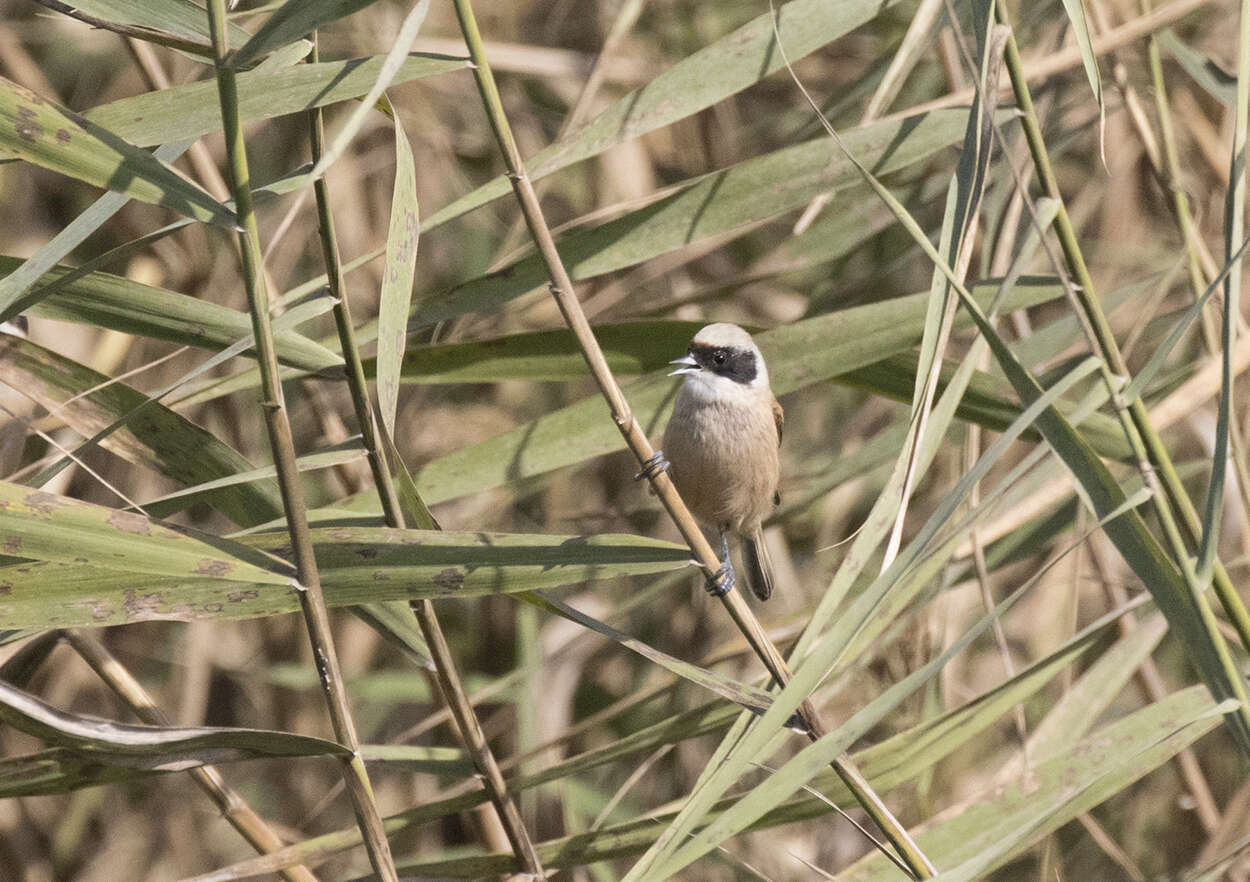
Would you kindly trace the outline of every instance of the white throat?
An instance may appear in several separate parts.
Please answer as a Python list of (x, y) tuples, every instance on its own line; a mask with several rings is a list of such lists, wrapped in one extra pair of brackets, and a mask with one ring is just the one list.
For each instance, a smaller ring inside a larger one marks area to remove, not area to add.
[[(755, 387), (759, 385), (760, 376), (748, 386), (706, 370), (702, 370), (685, 376), (683, 384), (683, 391), (688, 396), (701, 404), (720, 403), (731, 403), (752, 398), (757, 394)], [(763, 384), (767, 385), (767, 378), (764, 374)]]

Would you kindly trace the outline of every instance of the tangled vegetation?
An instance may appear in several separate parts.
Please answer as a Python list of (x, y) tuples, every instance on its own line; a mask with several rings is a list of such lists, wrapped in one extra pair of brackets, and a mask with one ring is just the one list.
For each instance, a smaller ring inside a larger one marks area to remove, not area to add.
[[(1242, 290), (1250, 4), (860, 0), (725, 4), (678, 0), (530, 3), (170, 0), (9, 0), (0, 33), (0, 572), (0, 879), (466, 878), (678, 879), (1235, 879), (1250, 877), (1250, 616), (1245, 609), (1250, 523)], [(667, 366), (711, 320), (752, 329), (786, 412), (780, 504), (765, 530), (778, 588), (768, 603), (703, 591), (718, 559), (663, 473), (647, 468), (678, 385)]]

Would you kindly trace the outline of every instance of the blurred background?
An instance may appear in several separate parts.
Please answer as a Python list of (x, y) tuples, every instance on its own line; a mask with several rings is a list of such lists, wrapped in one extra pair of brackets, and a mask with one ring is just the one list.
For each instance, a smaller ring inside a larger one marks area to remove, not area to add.
[[(1033, 82), (1061, 189), (1131, 370), (1139, 369), (1194, 297), (1167, 186), (1150, 161), (1162, 151), (1146, 42), (1126, 39), (1099, 58), (1105, 101), (1105, 131), (1062, 6), (1054, 2), (1012, 8), (1027, 61), (1067, 60)], [(588, 279), (577, 292), (592, 323), (732, 321), (760, 331), (928, 290), (932, 264), (859, 184)], [(533, 772), (623, 738), (706, 702), (709, 696), (596, 634), (502, 596), (440, 602), (439, 614), (495, 750), (510, 768)], [(529, 158), (677, 63), (769, 10), (761, 3), (555, 1), (478, 4), (479, 23), (522, 154)], [(908, 348), (911, 375), (881, 363), (876, 381), (815, 382), (784, 396), (783, 508), (767, 534), (782, 586), (759, 615), (783, 647), (799, 633), (887, 480), (908, 421), (916, 354)], [(47, 796), (0, 800), (0, 880), (180, 879), (251, 856), (247, 847), (182, 776), (168, 775)], [(1245, 762), (1221, 728), (1196, 743), (1188, 769), (1170, 761), (1012, 858), (995, 879), (1220, 878), (1193, 875), (1250, 828)], [(323, 735), (329, 731), (302, 621), (292, 615), (238, 621), (144, 622), (97, 633), (180, 724), (252, 726)], [(599, 153), (538, 182), (548, 220), (559, 232), (594, 229), (706, 174), (824, 135), (784, 69), (696, 113)], [(817, 695), (826, 717), (838, 722), (948, 646), (984, 613), (985, 592), (1000, 599), (1095, 526), (1067, 493), (1028, 495), (978, 526), (986, 542), (1014, 539), (977, 582), (970, 537), (853, 665)], [(1003, 621), (1002, 641), (981, 637), (867, 735), (871, 745), (987, 693), (1143, 588), (1104, 537), (1097, 532), (1041, 577)], [(1219, 267), (1233, 107), (1237, 6), (1191, 1), (1157, 24), (1182, 182), (1199, 236)], [(199, 61), (80, 22), (29, 0), (4, 0), (0, 10), (0, 75), (76, 112), (210, 75)], [(574, 534), (616, 532), (679, 539), (624, 451), (449, 498), (432, 507), (444, 529)], [(877, 91), (918, 10), (902, 1), (793, 65), (839, 132), (964, 91), (972, 84), (959, 52), (972, 30), (941, 13), (890, 97)], [(596, 394), (587, 376), (570, 373), (563, 381), (413, 382), (402, 386), (395, 442), (412, 472)], [(521, 811), (537, 841), (639, 818), (691, 791), (719, 736), (681, 737), (520, 795)], [(746, 682), (760, 678), (759, 664), (696, 577), (686, 573), (570, 586), (561, 598), (664, 651)], [(471, 76), (464, 70), (396, 85), (387, 91), (412, 144), (422, 216), (426, 218), (504, 171)], [(456, 746), (425, 672), (362, 620), (336, 611), (335, 635), (364, 742)], [(1086, 656), (890, 794), (889, 803), (908, 826), (988, 798), (1030, 733), (1098, 657)], [(687, 880), (816, 878), (839, 871), (871, 848), (852, 824), (828, 814), (739, 836), (680, 875)], [(526, 254), (530, 242), (510, 197), (455, 217), (420, 236), (413, 305), (434, 301)], [(225, 768), (228, 779), (291, 842), (353, 824), (330, 760), (260, 760)], [(232, 238), (195, 224), (100, 267), (129, 279), (244, 311), (247, 306)], [(391, 122), (375, 113), (327, 178), (345, 263), (385, 245), (395, 164)], [(29, 339), (144, 392), (164, 388), (204, 359), (202, 351), (85, 323), (30, 316)], [(99, 190), (24, 162), (0, 165), (0, 255), (26, 259), (94, 202)], [(1028, 222), (1013, 176), (1032, 172), (1017, 127), (1008, 126), (1005, 149), (996, 146), (969, 279), (1000, 277), (1025, 244)], [(266, 273), (278, 293), (323, 273), (311, 189), (258, 207)], [(82, 437), (19, 388), (0, 388), (0, 473), (18, 482)], [(180, 486), (165, 474), (97, 449), (43, 489), (104, 505), (158, 498)], [(467, 343), (564, 326), (545, 288), (414, 332), (408, 345)], [(357, 433), (344, 384), (304, 377), (285, 387), (299, 452), (322, 450)], [(1214, 387), (1173, 402), (1165, 438), (1195, 500), (1203, 500), (1216, 429)], [(59, 646), (27, 687), (61, 709), (130, 720), (114, 696), (67, 646)], [(1089, 351), (1062, 298), (1006, 316), (999, 329), (1021, 347), (1042, 337), (1035, 374), (1061, 369)], [(965, 418), (954, 422), (913, 496), (903, 540), (915, 534), (1001, 424), (970, 435)], [(455, 855), (506, 847), (486, 809), (454, 813), (394, 837), (397, 856)], [(253, 389), (173, 408), (260, 465), (270, 455)], [(887, 177), (890, 187), (935, 240), (958, 151), (952, 144)], [(382, 0), (322, 31), (323, 61), (385, 54), (409, 7)], [(1092, 710), (1082, 726), (1115, 719), (1197, 679), (1170, 636), (1153, 653), (1155, 665)], [(307, 120), (298, 113), (247, 125), (253, 178), (270, 182), (308, 160)], [(373, 780), (386, 815), (464, 790), (465, 781), (376, 764)], [(132, 201), (63, 262), (78, 266), (171, 221), (166, 210)], [(305, 476), (311, 506), (330, 506), (369, 488), (369, 471), (360, 459)], [(1237, 585), (1245, 583), (1247, 491), (1232, 474), (1220, 551)], [(1207, 361), (1202, 334), (1189, 332), (1150, 393), (1162, 402)], [(465, 55), (451, 5), (433, 3), (416, 51)], [(222, 137), (212, 133), (176, 165), (221, 199)], [(375, 317), (383, 262), (375, 258), (350, 271), (346, 284), (358, 325)], [(1096, 34), (1142, 22), (1149, 12), (1121, 0), (1091, 0), (1085, 8)], [(212, 533), (237, 529), (224, 515), (200, 503), (172, 518)], [(563, 871), (578, 881), (621, 878), (630, 857)], [(348, 852), (316, 870), (326, 880), (367, 872), (362, 855)], [(0, 746), (7, 756), (35, 749), (36, 740), (3, 727)], [(1049, 277), (1057, 271), (1046, 249), (1033, 248), (1023, 271)], [(1034, 445), (1018, 443), (985, 481), (993, 487)], [(253, 31), (271, 6), (242, 2), (234, 21)], [(961, 330), (945, 355), (955, 366), (973, 341)], [(328, 314), (302, 328), (314, 340), (334, 334)], [(330, 132), (355, 106), (349, 101), (326, 109)], [(683, 352), (654, 351), (648, 371)], [(1235, 860), (1217, 871), (1245, 879)]]

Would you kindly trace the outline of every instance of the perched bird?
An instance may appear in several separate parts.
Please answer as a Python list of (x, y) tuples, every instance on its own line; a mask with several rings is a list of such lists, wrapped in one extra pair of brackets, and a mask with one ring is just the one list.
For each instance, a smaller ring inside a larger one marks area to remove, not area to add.
[(707, 527), (720, 533), (723, 564), (715, 579), (709, 582), (709, 591), (719, 596), (733, 587), (734, 573), (729, 551), (729, 535), (740, 538), (748, 585), (761, 601), (770, 598), (775, 580), (760, 525), (779, 501), (779, 450), (785, 414), (771, 391), (765, 361), (748, 333), (736, 325), (716, 322), (697, 332), (685, 356), (670, 363), (680, 366), (671, 373), (685, 377), (664, 435), (658, 462), (671, 464), (671, 478), (692, 513)]

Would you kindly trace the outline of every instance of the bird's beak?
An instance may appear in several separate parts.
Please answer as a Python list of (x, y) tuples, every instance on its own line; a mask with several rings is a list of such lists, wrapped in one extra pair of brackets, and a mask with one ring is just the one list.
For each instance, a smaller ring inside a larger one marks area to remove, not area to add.
[(669, 362), (669, 363), (675, 365), (681, 366), (669, 373), (669, 376), (688, 374), (697, 372), (701, 369), (696, 360), (691, 355), (687, 354), (680, 358)]

